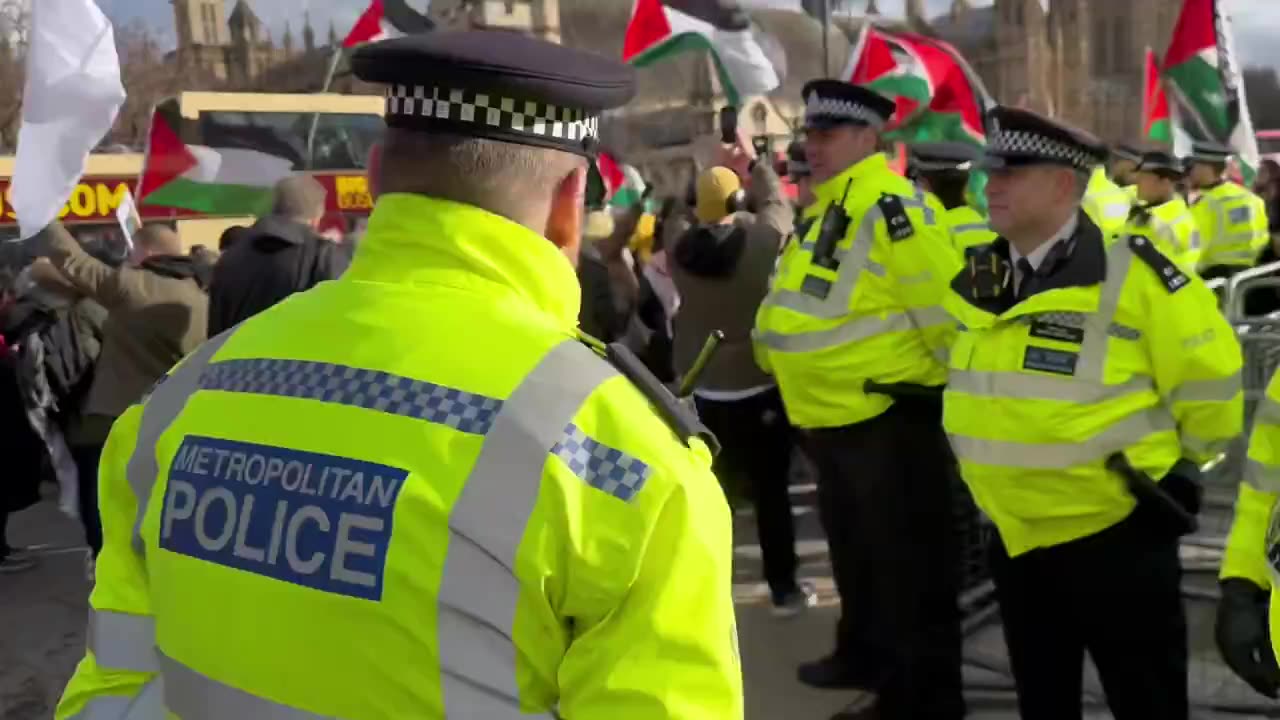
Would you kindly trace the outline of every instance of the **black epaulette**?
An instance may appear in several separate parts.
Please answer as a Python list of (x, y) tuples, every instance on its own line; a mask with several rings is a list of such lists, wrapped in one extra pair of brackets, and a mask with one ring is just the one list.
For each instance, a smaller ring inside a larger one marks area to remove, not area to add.
[(1171, 260), (1167, 257), (1147, 238), (1140, 235), (1129, 235), (1128, 244), (1134, 255), (1142, 261), (1154, 271), (1161, 282), (1170, 294), (1175, 293), (1190, 283), (1190, 278)]
[(907, 239), (914, 235), (914, 228), (902, 202), (902, 198), (896, 195), (888, 194), (882, 194), (877, 204), (885, 221), (887, 230), (892, 241), (899, 241)]
[[(605, 346), (602, 357), (632, 383), (654, 407), (663, 420), (688, 447), (690, 438), (697, 437), (705, 443), (713, 457), (719, 454), (721, 447), (716, 437), (701, 421), (695, 411), (681, 401), (650, 371), (633, 351), (621, 343), (613, 343)], [(595, 352), (600, 353), (600, 348), (592, 343), (586, 343)]]
[(1146, 207), (1141, 205), (1134, 205), (1130, 210), (1128, 219), (1133, 222), (1140, 225), (1145, 225), (1149, 223), (1151, 218), (1150, 210)]

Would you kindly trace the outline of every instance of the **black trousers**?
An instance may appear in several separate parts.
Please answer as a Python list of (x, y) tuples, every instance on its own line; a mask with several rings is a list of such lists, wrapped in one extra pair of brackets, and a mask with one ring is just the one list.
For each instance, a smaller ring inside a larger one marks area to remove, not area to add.
[(939, 403), (901, 401), (877, 418), (846, 427), (805, 432), (805, 445), (818, 470), (819, 511), (828, 539), (834, 577), (843, 609), (838, 623), (835, 654), (879, 693), (879, 713), (886, 720), (957, 720), (964, 715), (961, 674), (961, 632), (957, 601), (959, 573), (952, 507), (957, 468), (942, 427)]
[(7, 527), (8, 511), (2, 506), (0, 506), (0, 561), (8, 556), (12, 548), (7, 544)]
[(103, 448), (103, 445), (81, 445), (71, 448), (72, 456), (77, 468), (79, 495), (79, 513), (87, 544), (95, 558), (101, 550), (103, 542), (98, 500), (98, 468)]
[(721, 443), (722, 450), (715, 462), (714, 469), (718, 478), (731, 491), (741, 489), (748, 494), (754, 509), (765, 578), (775, 599), (796, 588), (797, 557), (795, 550), (795, 532), (789, 488), (789, 474), (792, 438), (779, 391), (774, 389), (737, 401), (718, 401), (696, 398), (700, 417)]
[(991, 543), (992, 569), (1023, 720), (1079, 720), (1082, 715), (1082, 679), (1084, 654), (1087, 650), (1096, 665), (1110, 709), (1116, 720), (1186, 720), (1188, 716), (1188, 656), (1186, 618), (1180, 591), (1181, 571), (1176, 537), (1153, 528), (1140, 512), (1098, 534), (1050, 548), (1038, 549), (1010, 559), (998, 538)]

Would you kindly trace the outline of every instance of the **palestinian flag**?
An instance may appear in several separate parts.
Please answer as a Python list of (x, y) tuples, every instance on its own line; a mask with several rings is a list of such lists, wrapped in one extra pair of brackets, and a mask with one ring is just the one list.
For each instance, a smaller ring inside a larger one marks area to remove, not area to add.
[(1142, 136), (1150, 140), (1165, 143), (1172, 143), (1172, 131), (1170, 113), (1167, 99), (1160, 79), (1158, 62), (1155, 54), (1151, 48), (1147, 48), (1145, 55), (1145, 77), (1143, 123)]
[[(885, 130), (885, 139), (904, 143), (948, 141), (985, 145), (984, 116), (992, 101), (979, 77), (959, 53), (945, 42), (913, 33), (891, 33), (876, 29), (869, 22), (863, 28), (842, 76), (850, 82), (866, 86), (894, 100), (897, 107)], [(986, 175), (980, 172), (972, 172), (970, 188), (971, 200), (981, 207)]]
[(262, 215), (270, 209), (274, 184), (291, 174), (296, 163), (291, 159), (250, 147), (189, 145), (182, 141), (165, 113), (158, 107), (153, 116), (137, 196), (140, 205), (177, 208), (215, 215)]
[(850, 83), (865, 85), (896, 101), (897, 109), (886, 129), (889, 138), (910, 141), (968, 141), (980, 144), (985, 142), (984, 115), (990, 99), (981, 81), (959, 53), (946, 43), (913, 33), (889, 33), (875, 29), (868, 24), (863, 29), (844, 74)]
[(429, 19), (409, 6), (405, 0), (371, 0), (370, 4), (357, 20), (342, 43), (343, 48), (349, 48), (366, 43), (411, 34), (424, 32), (434, 29), (434, 23)]
[(1246, 181), (1251, 183), (1260, 159), (1246, 98), (1228, 15), (1219, 0), (1184, 0), (1163, 65), (1163, 76), (1169, 96), (1175, 132), (1175, 146), (1184, 152), (1190, 141), (1199, 140), (1217, 142), (1233, 148)]
[(739, 106), (743, 98), (765, 94), (778, 87), (780, 80), (776, 70), (753, 33), (749, 17), (735, 0), (636, 0), (632, 16), (626, 30), (622, 58), (626, 62), (644, 67), (684, 50), (705, 50), (710, 52), (717, 69), (722, 88), (730, 105)]

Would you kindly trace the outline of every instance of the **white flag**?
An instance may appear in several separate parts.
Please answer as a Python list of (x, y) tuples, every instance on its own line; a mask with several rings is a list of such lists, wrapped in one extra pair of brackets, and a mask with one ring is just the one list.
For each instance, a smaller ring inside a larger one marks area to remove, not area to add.
[(26, 79), (11, 199), (23, 238), (30, 237), (54, 220), (83, 174), (88, 154), (110, 129), (125, 98), (111, 24), (93, 0), (40, 0), (32, 2)]

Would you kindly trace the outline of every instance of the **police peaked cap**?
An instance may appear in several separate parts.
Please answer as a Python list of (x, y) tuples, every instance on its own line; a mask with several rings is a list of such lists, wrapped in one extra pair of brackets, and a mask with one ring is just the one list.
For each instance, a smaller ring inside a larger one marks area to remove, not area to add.
[(381, 41), (360, 47), (352, 57), (352, 69), (360, 80), (387, 85), (386, 122), (389, 127), (432, 132), (444, 132), (560, 150), (583, 155), (592, 154), (598, 142), (600, 113), (627, 103), (635, 93), (635, 71), (619, 61), (512, 32), (471, 30), (425, 33)]
[(1205, 141), (1195, 141), (1192, 146), (1192, 150), (1188, 160), (1192, 162), (1201, 162), (1225, 165), (1233, 153), (1232, 149), (1217, 142)]
[(982, 150), (972, 145), (959, 142), (922, 142), (911, 144), (909, 148), (910, 166), (914, 169), (925, 173), (947, 171), (967, 172), (979, 163), (982, 157)]
[(987, 113), (987, 146), (983, 164), (990, 169), (1045, 164), (1059, 165), (1086, 172), (1105, 162), (1108, 156), (1108, 150), (1105, 144), (1090, 133), (1024, 109), (998, 106)]
[(1142, 153), (1137, 169), (1141, 172), (1148, 172), (1165, 177), (1176, 179), (1181, 178), (1183, 174), (1183, 167), (1181, 162), (1170, 153), (1163, 151), (1150, 151)]
[(804, 123), (806, 128), (828, 128), (846, 124), (877, 128), (887, 123), (895, 111), (896, 103), (871, 89), (834, 79), (816, 79), (807, 83), (802, 90), (805, 107)]
[(1136, 164), (1142, 161), (1143, 154), (1140, 149), (1130, 144), (1122, 143), (1111, 147), (1111, 153), (1116, 159), (1127, 160)]

